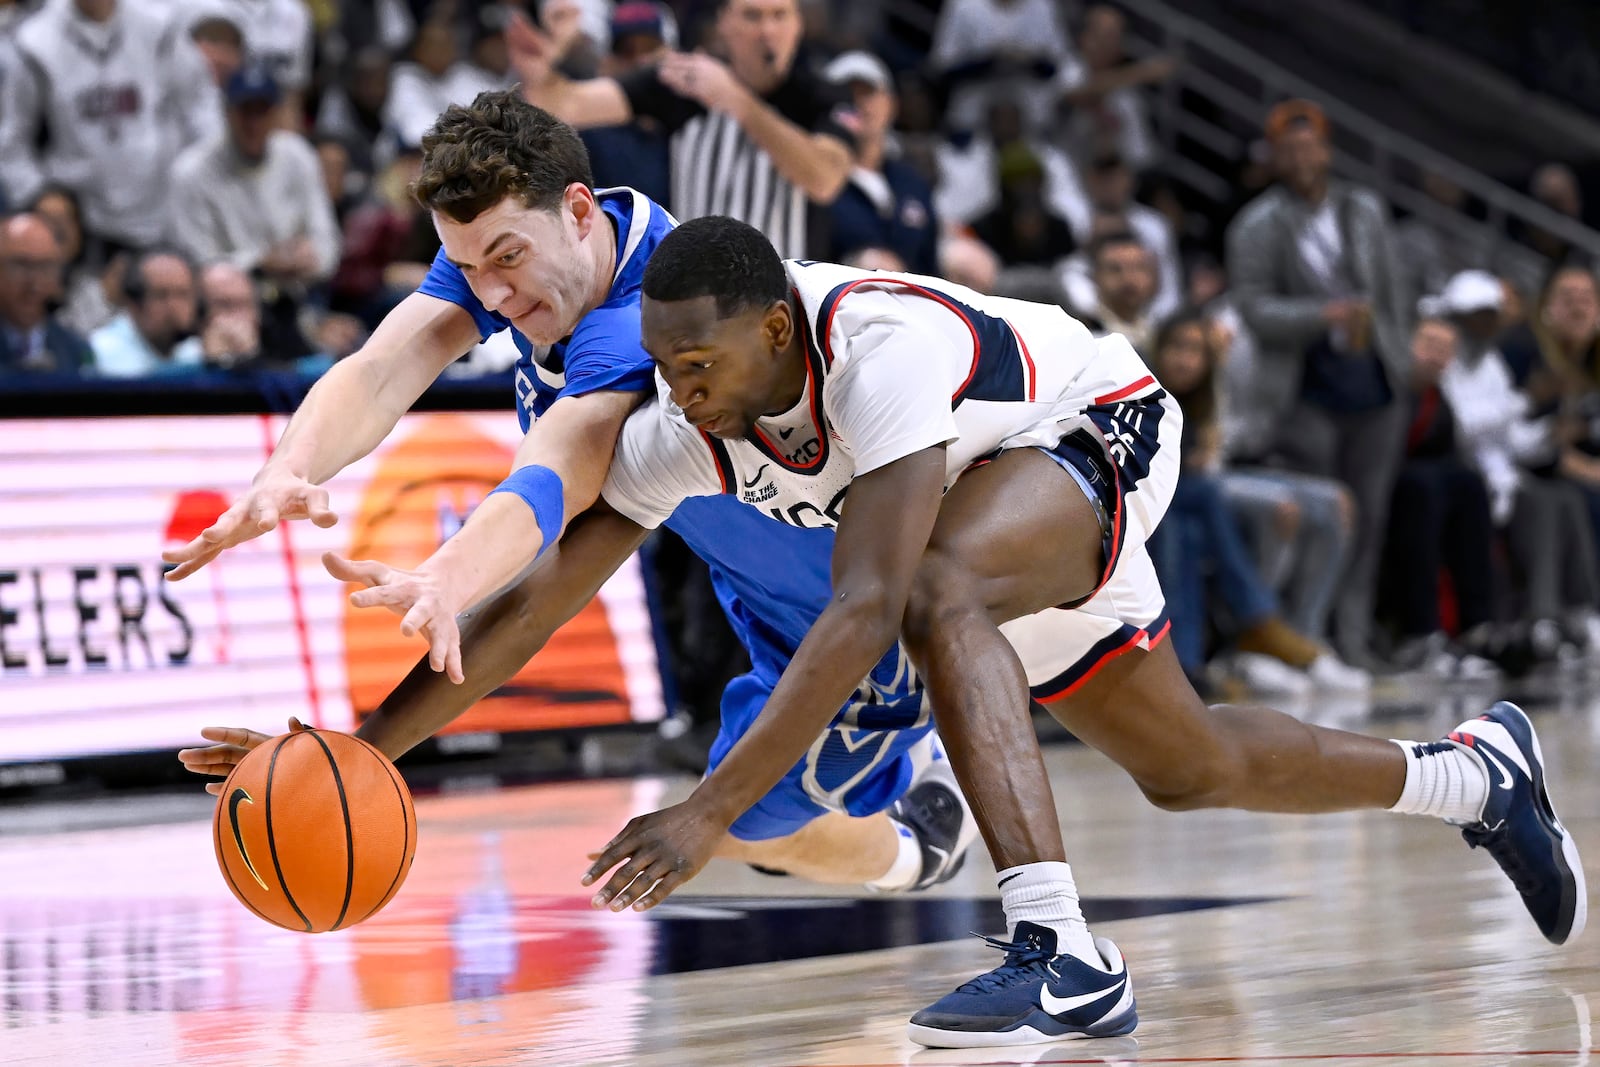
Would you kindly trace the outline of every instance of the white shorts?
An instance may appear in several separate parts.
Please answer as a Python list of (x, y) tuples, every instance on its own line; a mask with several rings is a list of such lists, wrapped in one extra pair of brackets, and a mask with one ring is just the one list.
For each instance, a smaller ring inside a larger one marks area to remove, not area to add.
[(1046, 702), (1067, 697), (1109, 661), (1134, 648), (1149, 649), (1165, 637), (1169, 627), (1164, 598), (1146, 544), (1172, 501), (1181, 463), (1182, 414), (1176, 402), (1149, 376), (1100, 399), (1085, 412), (1087, 426), (1044, 452), (1082, 478), (1063, 477), (1062, 491), (1080, 492), (1083, 481), (1098, 491), (1111, 527), (1104, 540), (1105, 569), (1095, 592), (1077, 603), (1054, 608), (1004, 624), (1000, 629), (1020, 654), (1034, 698)]

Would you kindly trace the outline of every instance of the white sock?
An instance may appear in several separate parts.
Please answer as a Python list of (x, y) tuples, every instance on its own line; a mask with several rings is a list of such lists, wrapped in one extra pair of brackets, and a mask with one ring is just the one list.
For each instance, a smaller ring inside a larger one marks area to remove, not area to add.
[(865, 884), (868, 888), (883, 892), (898, 892), (912, 888), (921, 875), (923, 858), (921, 845), (913, 831), (908, 827), (891, 819), (890, 823), (897, 831), (898, 849), (896, 857), (888, 871), (878, 878)]
[(997, 880), (1008, 925), (1008, 938), (1014, 938), (1017, 923), (1026, 921), (1050, 928), (1057, 934), (1057, 954), (1069, 954), (1098, 966), (1103, 965), (1081, 911), (1078, 894), (1069, 864), (1062, 861), (1026, 863), (997, 872)]
[(1406, 759), (1406, 776), (1401, 796), (1390, 810), (1402, 813), (1433, 816), (1454, 824), (1467, 824), (1479, 821), (1488, 795), (1489, 780), (1481, 761), (1463, 746), (1450, 741), (1424, 742), (1393, 740), (1401, 749)]

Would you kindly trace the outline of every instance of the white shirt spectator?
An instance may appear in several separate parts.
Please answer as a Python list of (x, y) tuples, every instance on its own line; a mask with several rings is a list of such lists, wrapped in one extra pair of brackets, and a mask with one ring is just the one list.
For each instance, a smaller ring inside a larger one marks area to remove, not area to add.
[(480, 92), (508, 88), (508, 82), (466, 62), (453, 63), (442, 75), (435, 76), (417, 63), (396, 63), (386, 110), (387, 125), (395, 131), (404, 145), (416, 145), (443, 110), (452, 104), (470, 104)]
[(170, 358), (161, 355), (143, 336), (126, 310), (92, 333), (88, 340), (93, 351), (95, 372), (100, 376), (108, 378), (138, 378), (198, 370), (202, 362), (202, 348), (199, 338), (190, 337), (176, 345)]
[(224, 258), (250, 272), (272, 247), (298, 237), (308, 238), (315, 249), (319, 278), (330, 277), (340, 261), (340, 234), (315, 151), (301, 135), (279, 129), (270, 135), (263, 160), (253, 167), (242, 158), (225, 136), (186, 151), (172, 166), (172, 186), (176, 204), (183, 206), (174, 218), (171, 238), (201, 264)]
[(214, 128), (218, 102), (198, 51), (173, 20), (135, 3), (119, 3), (105, 23), (85, 19), (71, 0), (50, 0), (43, 10), (19, 26), (5, 56), (0, 110), (0, 182), (13, 202), (26, 202), (48, 181), (67, 186), (80, 196), (85, 231), (93, 235), (140, 248), (156, 242), (167, 228), (167, 169), (174, 154), (184, 146), (186, 132)]
[[(1082, 81), (1081, 64), (1065, 31), (1056, 4), (1050, 0), (949, 0), (940, 15), (929, 62), (940, 73), (989, 58), (1025, 57), (1047, 61), (1055, 66), (1053, 78), (1025, 78), (1016, 95), (1032, 130), (1043, 129), (1050, 122), (1061, 91)], [(970, 130), (980, 128), (990, 95), (997, 83), (992, 81), (960, 86), (952, 95), (946, 118), (953, 128)]]

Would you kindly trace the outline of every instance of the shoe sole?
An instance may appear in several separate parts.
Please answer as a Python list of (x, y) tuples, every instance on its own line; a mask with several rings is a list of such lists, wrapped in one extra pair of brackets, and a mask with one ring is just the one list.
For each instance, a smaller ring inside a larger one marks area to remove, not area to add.
[(1547, 938), (1553, 943), (1562, 944), (1581, 934), (1586, 925), (1587, 913), (1587, 893), (1584, 872), (1575, 840), (1556, 814), (1546, 788), (1544, 769), (1545, 763), (1537, 733), (1530, 719), (1522, 709), (1508, 702), (1502, 702), (1489, 711), (1486, 716), (1509, 730), (1511, 726), (1504, 720), (1511, 717), (1519, 721), (1529, 737), (1535, 762), (1531, 770), (1536, 801), (1545, 817), (1546, 824), (1560, 827), (1561, 852), (1566, 874), (1575, 884), (1575, 896), (1572, 920), (1565, 931), (1558, 929)]
[(1072, 1031), (1061, 1033), (1047, 1033), (1028, 1023), (1042, 1012), (1027, 1015), (1022, 1022), (1005, 1031), (961, 1031), (907, 1023), (907, 1035), (911, 1041), (929, 1048), (979, 1048), (1020, 1046), (1123, 1036), (1132, 1032), (1138, 1024), (1136, 1000), (1130, 997), (1128, 1007), (1116, 1016), (1096, 1024), (1087, 1031)]

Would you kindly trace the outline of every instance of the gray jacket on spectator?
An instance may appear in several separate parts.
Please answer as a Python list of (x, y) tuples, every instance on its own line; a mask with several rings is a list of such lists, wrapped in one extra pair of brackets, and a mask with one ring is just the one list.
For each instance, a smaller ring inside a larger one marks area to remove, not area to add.
[[(1226, 244), (1227, 267), (1234, 304), (1259, 345), (1260, 359), (1247, 398), (1256, 409), (1252, 419), (1264, 434), (1274, 431), (1299, 400), (1305, 349), (1327, 329), (1321, 310), (1333, 296), (1303, 265), (1296, 238), (1310, 212), (1305, 203), (1281, 186), (1273, 186), (1244, 207), (1228, 229)], [(1339, 217), (1346, 265), (1358, 296), (1367, 299), (1373, 311), (1373, 341), (1384, 364), (1389, 384), (1397, 398), (1403, 395), (1409, 381), (1411, 309), (1407, 305), (1405, 281), (1396, 254), (1388, 208), (1375, 192), (1343, 182), (1330, 181), (1327, 195)], [(1248, 442), (1264, 451), (1271, 445), (1271, 439)]]

